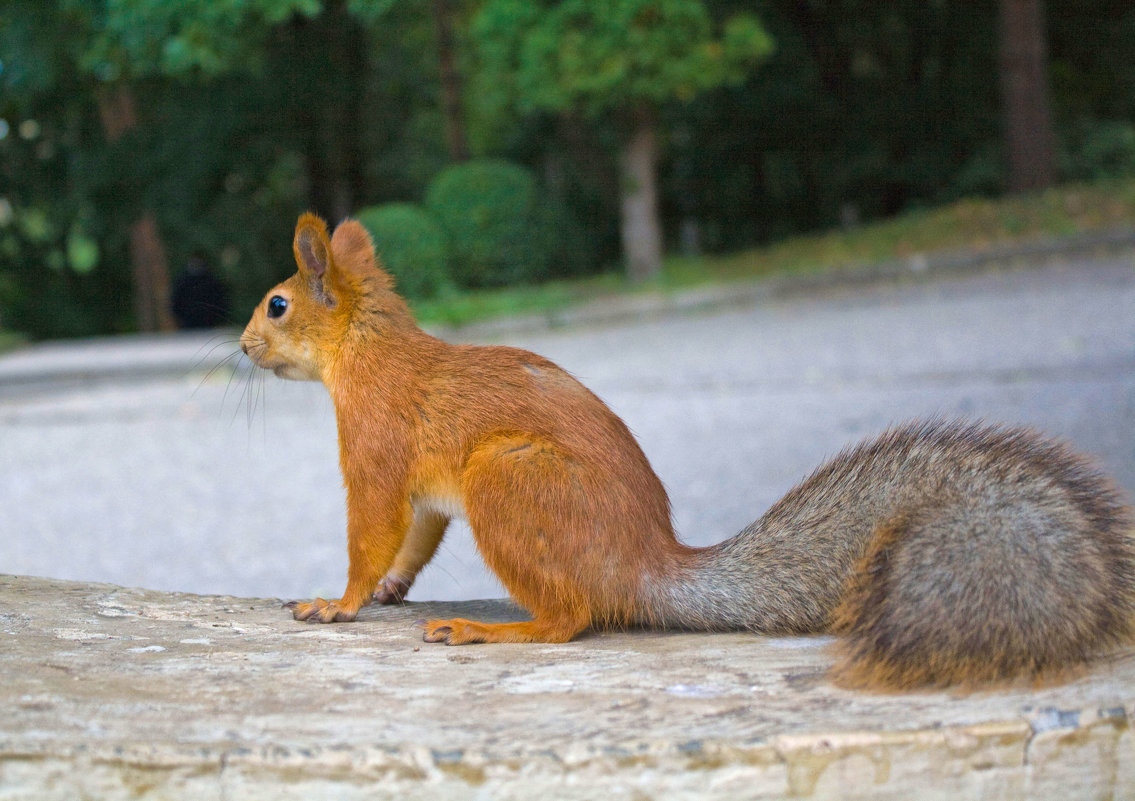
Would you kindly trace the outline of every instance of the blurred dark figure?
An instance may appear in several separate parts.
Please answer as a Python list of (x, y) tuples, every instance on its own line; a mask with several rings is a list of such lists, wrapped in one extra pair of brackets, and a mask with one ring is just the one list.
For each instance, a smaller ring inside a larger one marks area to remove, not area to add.
[(228, 322), (228, 293), (224, 284), (214, 273), (205, 255), (195, 251), (189, 258), (185, 269), (175, 282), (172, 291), (172, 310), (180, 329), (215, 328)]

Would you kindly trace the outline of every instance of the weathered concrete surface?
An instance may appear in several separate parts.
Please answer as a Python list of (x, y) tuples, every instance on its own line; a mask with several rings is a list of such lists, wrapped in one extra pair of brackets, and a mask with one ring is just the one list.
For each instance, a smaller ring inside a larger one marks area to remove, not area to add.
[(296, 623), (272, 600), (187, 595), (7, 576), (0, 585), (0, 799), (370, 799), (669, 799), (877, 798), (896, 799), (1135, 799), (1135, 650), (1100, 661), (1090, 673), (1060, 687), (1010, 689), (964, 696), (945, 693), (870, 695), (836, 689), (823, 678), (830, 661), (825, 638), (765, 638), (744, 634), (618, 633), (593, 635), (565, 645), (448, 647), (422, 643), (412, 621), (432, 615), (511, 619), (519, 612), (501, 601), (417, 604), (365, 610), (356, 623), (321, 626)]

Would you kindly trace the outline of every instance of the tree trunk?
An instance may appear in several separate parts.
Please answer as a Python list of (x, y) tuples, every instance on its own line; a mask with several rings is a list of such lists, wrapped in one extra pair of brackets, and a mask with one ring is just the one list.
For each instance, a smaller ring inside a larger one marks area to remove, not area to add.
[(1053, 185), (1055, 178), (1055, 137), (1052, 128), (1048, 85), (1043, 0), (1000, 0), (1000, 72), (1004, 106), (1004, 130), (1009, 170), (1009, 188), (1013, 193), (1040, 189)]
[(166, 254), (154, 214), (148, 209), (143, 211), (142, 216), (131, 225), (129, 246), (135, 287), (135, 306), (138, 328), (143, 331), (171, 331), (177, 328), (171, 313), (170, 282)]
[[(136, 323), (140, 331), (173, 331), (176, 327), (170, 307), (170, 281), (167, 256), (155, 217), (150, 209), (143, 209), (140, 216), (130, 227), (129, 247), (134, 285), (134, 302)], [(133, 94), (128, 86), (119, 86), (114, 89), (99, 92), (97, 98), (100, 117), (107, 140), (112, 144), (137, 124)]]
[(365, 31), (348, 9), (346, 0), (325, 0), (321, 14), (313, 18), (295, 14), (282, 35), (286, 37), (282, 46), (294, 53), (294, 68), (298, 76), (295, 93), (290, 99), (295, 128), (300, 132), (308, 182), (307, 202), (310, 208), (336, 222), (353, 213), (365, 187), (361, 137), (366, 135), (363, 106), (366, 87), (369, 43)]
[(622, 241), (628, 276), (633, 282), (655, 278), (661, 274), (663, 246), (662, 228), (659, 216), (656, 182), (658, 153), (653, 114), (644, 111), (635, 114), (633, 129), (621, 156), (621, 225)]
[(462, 79), (457, 65), (455, 39), (453, 31), (453, 15), (452, 0), (433, 0), (432, 7), (437, 39), (437, 49), (442, 91), (442, 107), (447, 147), (451, 161), (457, 163), (466, 161), (471, 157), (465, 127), (462, 103)]

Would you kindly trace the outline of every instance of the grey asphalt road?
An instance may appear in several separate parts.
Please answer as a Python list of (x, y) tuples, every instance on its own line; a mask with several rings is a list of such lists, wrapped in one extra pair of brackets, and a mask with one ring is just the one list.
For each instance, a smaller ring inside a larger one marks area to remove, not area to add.
[[(1129, 258), (1081, 261), (925, 283), (822, 290), (713, 313), (512, 337), (507, 342), (551, 357), (594, 389), (631, 426), (670, 492), (678, 531), (687, 542), (704, 545), (724, 538), (750, 522), (822, 459), (893, 422), (934, 414), (1031, 424), (1094, 454), (1130, 496), (1135, 495), (1135, 263)], [(321, 386), (280, 381), (267, 373), (222, 369), (206, 375), (42, 387), (32, 392), (0, 393), (0, 572), (100, 581), (162, 589), (289, 598), (336, 597), (346, 583), (345, 519), (332, 408)], [(481, 564), (467, 529), (456, 525), (410, 595), (415, 599), (459, 599), (500, 596), (503, 590)]]

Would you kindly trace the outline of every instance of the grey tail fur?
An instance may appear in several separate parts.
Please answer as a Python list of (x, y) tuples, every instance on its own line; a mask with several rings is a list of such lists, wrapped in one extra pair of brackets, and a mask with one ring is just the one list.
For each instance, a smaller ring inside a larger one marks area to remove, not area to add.
[(763, 632), (836, 632), (844, 635), (838, 674), (847, 684), (889, 686), (989, 681), (1068, 667), (1103, 649), (1130, 640), (1135, 622), (1135, 543), (1131, 513), (1112, 484), (1083, 459), (1059, 443), (1024, 429), (937, 420), (901, 426), (845, 451), (815, 471), (748, 528), (717, 546), (687, 551), (664, 580), (645, 587), (650, 613), (643, 622), (694, 629), (750, 629)]

